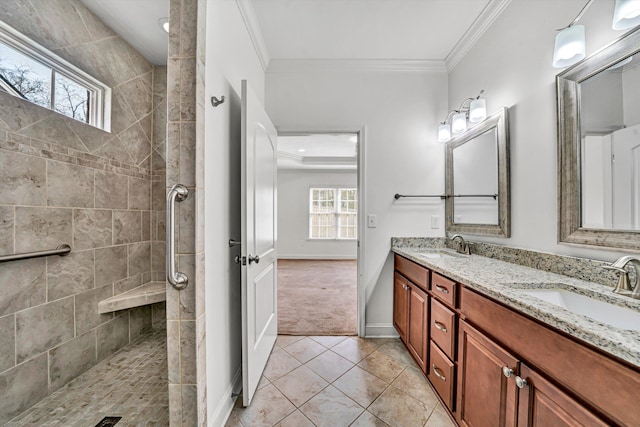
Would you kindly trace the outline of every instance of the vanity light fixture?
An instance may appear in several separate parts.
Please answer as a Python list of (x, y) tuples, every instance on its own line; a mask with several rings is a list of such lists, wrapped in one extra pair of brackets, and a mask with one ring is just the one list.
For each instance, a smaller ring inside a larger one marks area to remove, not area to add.
[[(486, 117), (486, 100), (479, 97), (485, 92), (482, 89), (480, 93), (476, 98), (468, 98), (463, 101), (458, 109), (449, 112), (444, 121), (441, 122), (438, 128), (438, 142), (448, 142), (451, 138), (452, 134), (460, 134), (466, 131), (468, 127), (467, 122), (476, 123), (483, 121)], [(447, 123), (449, 119), (453, 114), (451, 124)], [(468, 102), (469, 104), (465, 106)]]
[(640, 0), (616, 0), (613, 16), (612, 28), (615, 30), (622, 30), (631, 28), (640, 25)]

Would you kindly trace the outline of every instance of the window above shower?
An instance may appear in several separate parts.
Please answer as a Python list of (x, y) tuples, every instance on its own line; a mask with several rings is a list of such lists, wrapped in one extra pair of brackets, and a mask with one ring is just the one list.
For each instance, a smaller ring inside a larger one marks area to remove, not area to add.
[(0, 90), (71, 118), (110, 132), (110, 88), (106, 85), (0, 21)]

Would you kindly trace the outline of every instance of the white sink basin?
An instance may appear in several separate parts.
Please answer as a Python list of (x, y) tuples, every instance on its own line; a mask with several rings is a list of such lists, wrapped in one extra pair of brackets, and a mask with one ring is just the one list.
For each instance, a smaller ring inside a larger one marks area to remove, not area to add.
[(434, 249), (427, 252), (422, 252), (418, 254), (421, 257), (429, 259), (448, 258), (463, 258), (469, 255), (458, 253), (452, 250), (440, 249)]
[(630, 309), (622, 307), (562, 289), (533, 289), (531, 290), (522, 290), (523, 293), (563, 308), (574, 313), (582, 315), (617, 328), (629, 330), (640, 330), (640, 313)]

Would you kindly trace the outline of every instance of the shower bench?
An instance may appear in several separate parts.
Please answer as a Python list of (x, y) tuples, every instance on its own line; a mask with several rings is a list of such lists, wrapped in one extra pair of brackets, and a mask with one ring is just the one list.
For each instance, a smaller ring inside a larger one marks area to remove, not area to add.
[(152, 304), (159, 302), (166, 301), (166, 286), (165, 282), (150, 282), (125, 292), (103, 300), (98, 303), (98, 310), (100, 314), (112, 312), (140, 306)]

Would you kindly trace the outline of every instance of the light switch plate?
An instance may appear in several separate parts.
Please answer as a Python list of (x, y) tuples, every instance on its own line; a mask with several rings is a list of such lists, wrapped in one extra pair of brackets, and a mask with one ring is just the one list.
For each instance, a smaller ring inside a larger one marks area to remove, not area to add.
[(440, 216), (438, 215), (431, 215), (431, 228), (434, 229), (439, 229), (440, 227)]
[(374, 214), (368, 214), (367, 217), (367, 224), (368, 228), (376, 228), (377, 226), (377, 216)]

